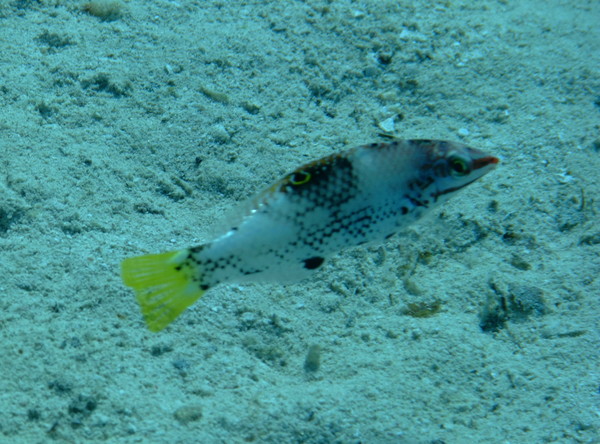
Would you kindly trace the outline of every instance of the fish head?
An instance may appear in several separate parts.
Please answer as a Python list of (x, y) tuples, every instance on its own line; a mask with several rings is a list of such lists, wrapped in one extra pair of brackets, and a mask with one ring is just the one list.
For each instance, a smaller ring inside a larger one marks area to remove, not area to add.
[(427, 160), (420, 169), (418, 183), (424, 194), (430, 196), (431, 200), (436, 203), (444, 202), (456, 192), (477, 180), (495, 168), (499, 162), (498, 158), (482, 151), (459, 143), (440, 141), (419, 141), (427, 152)]

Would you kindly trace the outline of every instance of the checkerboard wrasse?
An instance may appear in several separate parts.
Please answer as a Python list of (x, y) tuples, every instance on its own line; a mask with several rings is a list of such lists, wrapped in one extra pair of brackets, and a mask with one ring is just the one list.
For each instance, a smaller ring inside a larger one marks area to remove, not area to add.
[(209, 289), (221, 283), (271, 279), (279, 281), (301, 279), (313, 275), (330, 256), (346, 248), (368, 243), (381, 242), (404, 228), (494, 168), (500, 160), (481, 151), (459, 143), (437, 140), (398, 140), (390, 143), (376, 143), (357, 147), (319, 159), (300, 167), (266, 189), (250, 201), (244, 214), (225, 234), (206, 244), (180, 250), (129, 258), (122, 261), (122, 278), (125, 284), (133, 289), (148, 327), (152, 331), (161, 331)]

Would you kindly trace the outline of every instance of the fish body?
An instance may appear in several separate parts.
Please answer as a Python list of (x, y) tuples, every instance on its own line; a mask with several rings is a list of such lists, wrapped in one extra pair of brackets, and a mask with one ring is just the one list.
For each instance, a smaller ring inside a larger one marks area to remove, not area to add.
[(308, 277), (316, 272), (330, 256), (346, 248), (385, 240), (445, 201), (461, 189), (484, 175), (496, 166), (498, 159), (483, 152), (459, 143), (435, 140), (399, 140), (389, 143), (376, 143), (357, 147), (316, 160), (293, 171), (252, 199), (245, 214), (235, 226), (210, 243), (177, 251), (125, 259), (122, 265), (122, 277), (125, 284), (133, 288), (147, 324), (151, 331), (162, 330), (208, 289), (220, 283), (263, 280), (293, 280)]

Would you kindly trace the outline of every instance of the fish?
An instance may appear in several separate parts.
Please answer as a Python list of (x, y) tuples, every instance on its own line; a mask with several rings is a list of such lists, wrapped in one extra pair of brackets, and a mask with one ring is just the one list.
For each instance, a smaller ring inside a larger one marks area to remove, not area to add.
[(121, 263), (121, 276), (124, 284), (133, 289), (147, 327), (154, 332), (163, 330), (208, 290), (220, 284), (265, 280), (280, 281), (295, 281), (314, 276), (331, 256), (347, 248), (382, 242), (405, 228), (496, 167), (498, 158), (458, 142), (422, 139), (399, 140), (363, 145), (317, 159), (294, 170), (249, 200), (236, 223), (231, 222), (224, 233), (208, 243), (178, 250), (127, 258)]

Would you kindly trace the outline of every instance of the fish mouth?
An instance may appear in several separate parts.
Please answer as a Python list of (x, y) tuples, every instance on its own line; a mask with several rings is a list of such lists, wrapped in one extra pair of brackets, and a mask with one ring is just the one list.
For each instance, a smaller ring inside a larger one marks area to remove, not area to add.
[(483, 157), (474, 159), (472, 162), (472, 168), (473, 170), (477, 170), (491, 165), (495, 165), (499, 163), (499, 159), (493, 156), (485, 156)]
[(455, 187), (448, 188), (433, 194), (433, 195), (436, 199), (440, 196), (450, 193), (455, 192), (471, 184), (479, 179), (479, 177), (478, 177), (466, 183), (459, 185)]

